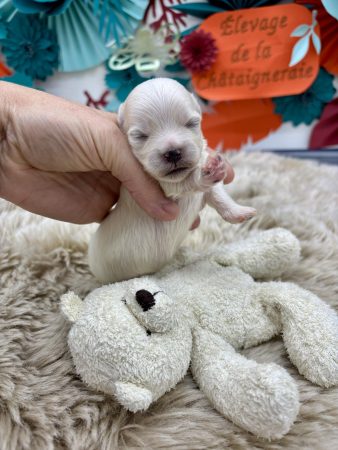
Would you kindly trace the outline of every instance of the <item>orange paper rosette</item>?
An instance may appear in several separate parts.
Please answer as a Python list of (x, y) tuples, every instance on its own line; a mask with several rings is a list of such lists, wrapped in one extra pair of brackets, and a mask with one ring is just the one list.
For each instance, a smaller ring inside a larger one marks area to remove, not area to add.
[(274, 113), (274, 103), (269, 99), (252, 99), (248, 100), (243, 100), (223, 102), (218, 103), (213, 106), (214, 113), (203, 113), (202, 129), (210, 147), (215, 148), (221, 143), (224, 149), (238, 149), (250, 139), (254, 142), (263, 138), (273, 131), (279, 128), (282, 122), (281, 117)]
[(4, 63), (0, 61), (0, 77), (5, 77), (10, 76), (12, 72), (10, 70)]

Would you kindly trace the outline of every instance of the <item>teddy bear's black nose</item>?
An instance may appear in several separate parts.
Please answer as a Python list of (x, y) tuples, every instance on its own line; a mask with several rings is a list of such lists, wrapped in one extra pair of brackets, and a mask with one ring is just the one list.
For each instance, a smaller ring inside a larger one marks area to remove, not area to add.
[(140, 290), (136, 292), (136, 300), (143, 310), (143, 311), (147, 311), (152, 308), (155, 304), (156, 301), (154, 295), (150, 292), (146, 290)]

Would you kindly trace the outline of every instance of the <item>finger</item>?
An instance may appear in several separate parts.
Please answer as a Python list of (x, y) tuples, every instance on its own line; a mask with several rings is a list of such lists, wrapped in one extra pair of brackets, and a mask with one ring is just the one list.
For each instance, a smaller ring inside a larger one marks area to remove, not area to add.
[(197, 217), (194, 221), (191, 227), (190, 226), (190, 231), (191, 231), (197, 228), (200, 224), (201, 220), (200, 221), (200, 216), (197, 216)]
[(226, 169), (226, 175), (223, 181), (224, 184), (228, 184), (232, 182), (235, 176), (235, 174), (231, 164), (226, 160), (225, 159)]
[(153, 218), (166, 221), (175, 219), (179, 211), (178, 205), (173, 201), (166, 198), (158, 182), (146, 174), (140, 164), (132, 154), (126, 141), (121, 135), (121, 145), (114, 145), (119, 151), (111, 162), (112, 171), (113, 175), (117, 177), (128, 191), (140, 207), (146, 211)]
[(131, 177), (121, 179), (122, 184), (123, 184), (140, 207), (146, 211), (150, 216), (156, 219), (166, 221), (174, 220), (177, 216), (179, 211), (178, 205), (165, 197), (158, 183), (153, 180), (141, 171), (143, 169), (135, 169)]

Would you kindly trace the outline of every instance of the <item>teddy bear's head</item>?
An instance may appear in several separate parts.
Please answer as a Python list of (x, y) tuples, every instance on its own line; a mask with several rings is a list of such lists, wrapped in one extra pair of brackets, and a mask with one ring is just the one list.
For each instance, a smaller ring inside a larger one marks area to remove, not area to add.
[[(120, 402), (127, 408), (133, 410), (144, 409), (154, 400), (176, 385), (186, 372), (189, 365), (192, 342), (191, 329), (178, 304), (161, 289), (150, 276), (101, 287), (90, 293), (83, 301), (72, 292), (64, 295), (61, 301), (61, 310), (72, 323), (68, 339), (69, 345), (77, 371), (89, 386), (117, 396)], [(152, 394), (144, 399), (144, 388)], [(142, 401), (137, 399), (139, 388), (143, 389), (140, 395)]]
[(150, 278), (134, 279), (133, 281), (126, 284), (125, 294), (122, 300), (141, 325), (150, 332), (165, 333), (170, 331), (174, 328), (178, 326), (180, 319), (180, 309), (176, 301), (171, 298)]

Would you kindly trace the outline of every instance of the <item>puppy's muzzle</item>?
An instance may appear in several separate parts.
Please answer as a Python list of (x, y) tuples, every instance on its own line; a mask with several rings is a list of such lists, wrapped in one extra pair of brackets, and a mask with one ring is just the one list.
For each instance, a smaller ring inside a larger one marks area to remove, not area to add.
[(182, 158), (182, 153), (181, 149), (172, 149), (168, 151), (163, 155), (165, 160), (169, 163), (175, 164), (176, 165)]

